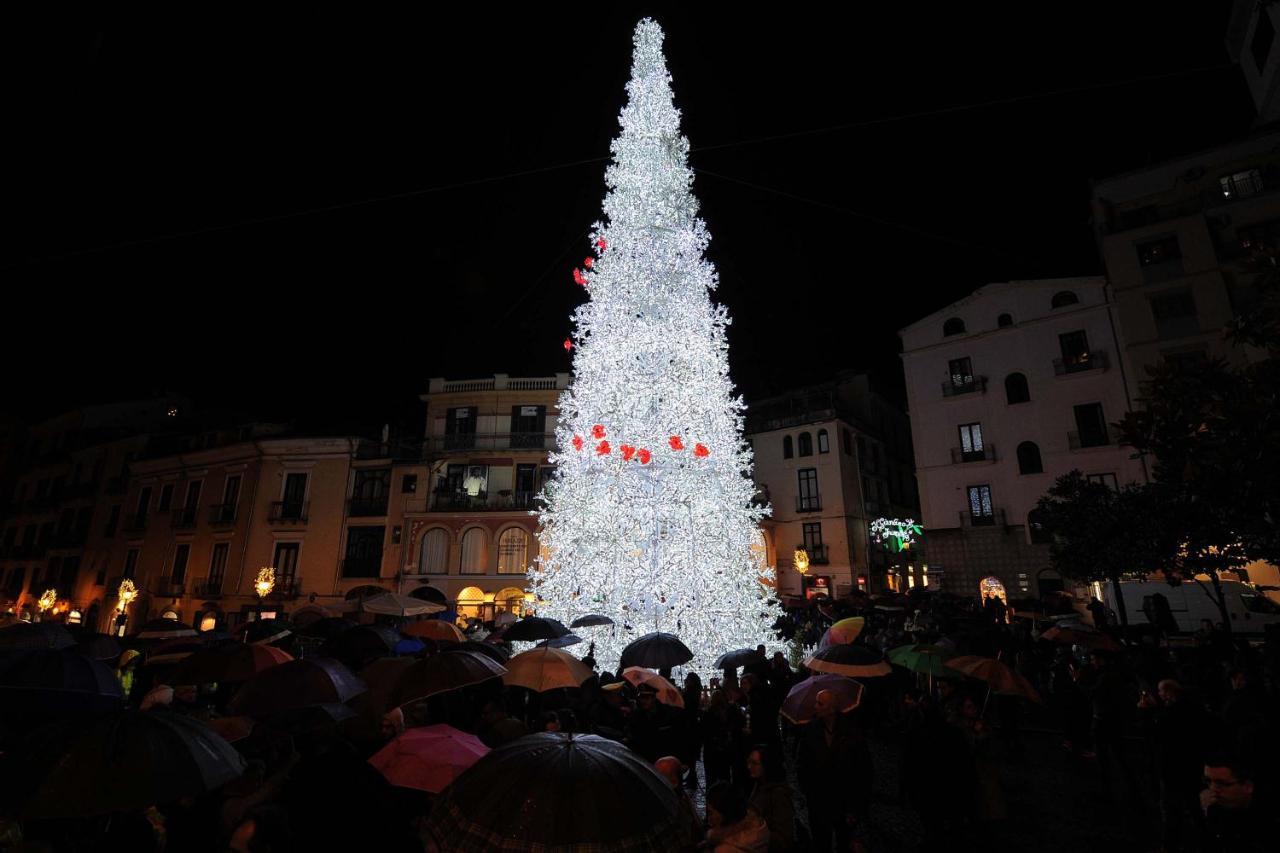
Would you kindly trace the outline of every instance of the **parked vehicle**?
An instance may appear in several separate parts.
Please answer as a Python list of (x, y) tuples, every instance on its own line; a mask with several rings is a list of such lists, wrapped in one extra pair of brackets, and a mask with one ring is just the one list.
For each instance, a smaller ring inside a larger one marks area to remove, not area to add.
[[(1202, 620), (1208, 619), (1215, 623), (1222, 622), (1222, 616), (1212, 595), (1212, 587), (1207, 581), (1203, 588), (1196, 582), (1186, 582), (1174, 587), (1163, 581), (1128, 581), (1121, 584), (1129, 625), (1149, 624), (1148, 613), (1153, 611), (1151, 599), (1158, 594), (1164, 596), (1179, 633), (1192, 633), (1200, 628)], [(1268, 624), (1280, 624), (1280, 607), (1262, 592), (1251, 585), (1237, 581), (1222, 581), (1221, 585), (1233, 632), (1243, 634), (1262, 634)], [(1103, 586), (1105, 604), (1112, 612), (1117, 610), (1113, 588), (1108, 584)]]

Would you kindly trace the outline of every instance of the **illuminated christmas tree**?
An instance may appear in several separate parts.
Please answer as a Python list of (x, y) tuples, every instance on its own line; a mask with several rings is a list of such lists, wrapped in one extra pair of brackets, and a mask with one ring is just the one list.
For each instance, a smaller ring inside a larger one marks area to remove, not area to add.
[(681, 134), (662, 49), (663, 30), (647, 18), (635, 28), (632, 76), (606, 176), (605, 221), (596, 225), (591, 236), (592, 253), (572, 277), (591, 297), (574, 315), (573, 380), (561, 398), (554, 477), (545, 491), (540, 536), (544, 553), (529, 574), (540, 614), (566, 622), (589, 613), (608, 615), (617, 625), (591, 632), (600, 666), (615, 669), (624, 645), (647, 632), (676, 633), (696, 655), (690, 666), (706, 675), (719, 653), (768, 641), (778, 609), (773, 597), (773, 574), (763, 562), (758, 523), (764, 511), (752, 504), (751, 453), (742, 436), (744, 406), (728, 378), (726, 311), (710, 301), (717, 274), (704, 256), (709, 236), (692, 193), (687, 140)]

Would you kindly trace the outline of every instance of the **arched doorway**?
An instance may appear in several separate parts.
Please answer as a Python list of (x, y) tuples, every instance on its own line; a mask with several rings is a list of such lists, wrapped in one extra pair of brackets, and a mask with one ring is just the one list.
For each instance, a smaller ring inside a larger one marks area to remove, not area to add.
[(443, 605), (448, 606), (449, 602), (444, 592), (437, 588), (427, 585), (423, 585), (416, 588), (409, 593), (410, 597)]
[(509, 587), (499, 591), (494, 597), (496, 612), (509, 612), (518, 617), (523, 614), (525, 602), (525, 594), (523, 588)]
[(465, 588), (459, 592), (456, 604), (456, 611), (461, 618), (476, 618), (484, 620), (486, 608), (485, 593), (478, 587), (472, 586)]
[(1008, 601), (1006, 590), (1004, 584), (996, 576), (987, 576), (980, 581), (979, 588), (980, 600), (984, 602), (989, 598), (993, 596), (999, 598), (1001, 602), (1007, 605)]

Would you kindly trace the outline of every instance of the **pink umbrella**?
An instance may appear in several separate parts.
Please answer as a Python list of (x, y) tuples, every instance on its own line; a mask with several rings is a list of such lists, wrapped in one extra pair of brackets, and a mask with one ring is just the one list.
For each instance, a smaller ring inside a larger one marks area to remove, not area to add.
[(368, 761), (393, 785), (438, 793), (450, 785), (456, 777), (490, 751), (477, 737), (443, 724), (408, 729), (372, 756)]
[(840, 713), (848, 712), (857, 707), (861, 700), (863, 684), (845, 676), (825, 673), (812, 676), (798, 683), (791, 688), (781, 708), (780, 714), (794, 724), (805, 724), (812, 721), (816, 715), (815, 704), (818, 692), (825, 690), (829, 691), (837, 697), (837, 708)]

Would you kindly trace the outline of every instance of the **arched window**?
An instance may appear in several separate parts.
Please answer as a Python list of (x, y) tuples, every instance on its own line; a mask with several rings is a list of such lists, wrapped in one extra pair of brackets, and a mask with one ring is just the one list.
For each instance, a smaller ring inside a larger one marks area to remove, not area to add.
[(1008, 327), (1013, 325), (1013, 319), (1011, 314), (1007, 313), (1000, 313), (997, 318), (997, 326), (1000, 328)]
[(966, 329), (964, 321), (960, 318), (954, 317), (945, 321), (943, 329), (944, 336), (950, 336), (965, 333)]
[(482, 618), (486, 604), (484, 591), (477, 587), (467, 587), (459, 592), (456, 602), (456, 610), (458, 615), (465, 618), (469, 617)]
[(1055, 309), (1079, 303), (1077, 295), (1072, 291), (1061, 291), (1054, 294), (1051, 300), (1051, 308)]
[(1008, 375), (1004, 380), (1007, 400), (1009, 404), (1025, 403), (1030, 401), (1028, 382), (1024, 374), (1017, 371)]
[(512, 527), (501, 533), (498, 544), (498, 563), (497, 570), (499, 574), (524, 574), (527, 569), (528, 535), (522, 528)]
[(1044, 472), (1039, 447), (1033, 442), (1027, 441), (1019, 444), (1016, 450), (1018, 465), (1020, 474), (1031, 474)]
[(786, 435), (783, 440), (783, 458), (786, 459), (792, 458), (794, 454), (793, 449), (793, 441), (791, 435)]
[(496, 612), (509, 612), (518, 616), (522, 615), (526, 600), (524, 590), (516, 587), (510, 587), (499, 590), (494, 596), (495, 608)]
[(433, 528), (424, 535), (421, 546), (419, 568), (419, 573), (430, 574), (448, 574), (448, 564), (450, 537), (447, 531), (442, 528)]
[(825, 454), (829, 452), (829, 439), (827, 430), (821, 428), (817, 433), (817, 442), (819, 454)]
[(487, 567), (487, 540), (485, 532), (480, 528), (474, 527), (467, 530), (462, 537), (461, 544), (460, 570), (462, 574), (484, 574)]
[(802, 457), (813, 455), (813, 451), (812, 436), (807, 432), (801, 432), (798, 437), (798, 455)]

